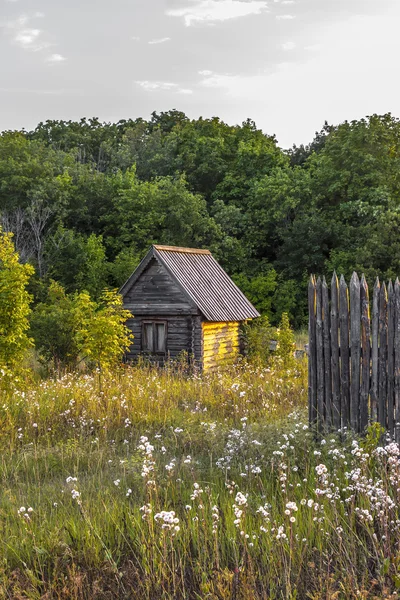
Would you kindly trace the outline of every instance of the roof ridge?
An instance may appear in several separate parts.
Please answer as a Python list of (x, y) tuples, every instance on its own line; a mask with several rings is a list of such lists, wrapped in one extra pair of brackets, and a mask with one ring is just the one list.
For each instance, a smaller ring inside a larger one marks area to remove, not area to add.
[(199, 254), (211, 255), (211, 254), (210, 250), (205, 249), (201, 249), (181, 247), (171, 246), (157, 245), (153, 245), (153, 249), (154, 248), (159, 251), (172, 252), (182, 253)]

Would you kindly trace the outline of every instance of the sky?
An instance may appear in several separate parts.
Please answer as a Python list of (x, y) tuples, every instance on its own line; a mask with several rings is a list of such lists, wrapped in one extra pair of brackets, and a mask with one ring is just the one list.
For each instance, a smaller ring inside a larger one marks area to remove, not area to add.
[(250, 117), (267, 134), (275, 134), (281, 147), (309, 143), (326, 120), (331, 124), (388, 112), (400, 117), (400, 79), (398, 75), (398, 58), (400, 54), (400, 0), (13, 0), (0, 0), (0, 130), (33, 129), (39, 122), (49, 119), (76, 119), (95, 116), (105, 121), (142, 117), (148, 119), (153, 111), (182, 110), (191, 118), (218, 116), (228, 124), (239, 124)]

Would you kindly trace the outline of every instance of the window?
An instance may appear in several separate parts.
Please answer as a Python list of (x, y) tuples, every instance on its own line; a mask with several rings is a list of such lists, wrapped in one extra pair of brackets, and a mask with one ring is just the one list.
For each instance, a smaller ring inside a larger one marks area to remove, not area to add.
[(151, 354), (165, 354), (166, 352), (167, 323), (162, 321), (149, 321), (143, 321), (142, 334), (142, 351)]

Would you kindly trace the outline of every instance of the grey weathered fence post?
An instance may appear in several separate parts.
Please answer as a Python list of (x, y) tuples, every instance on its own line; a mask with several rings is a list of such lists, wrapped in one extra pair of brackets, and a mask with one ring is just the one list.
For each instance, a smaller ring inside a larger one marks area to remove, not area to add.
[(348, 427), (349, 423), (349, 403), (350, 391), (349, 387), (350, 379), (349, 352), (349, 315), (348, 292), (348, 288), (343, 276), (341, 276), (339, 294), (340, 301), (339, 305), (340, 325), (340, 345), (341, 367), (341, 401), (342, 423), (342, 427)]
[(325, 414), (324, 407), (324, 390), (325, 386), (324, 375), (324, 357), (323, 336), (322, 313), (322, 282), (320, 277), (318, 277), (316, 288), (316, 338), (317, 360), (317, 396), (318, 430), (320, 431), (324, 424), (324, 418)]
[(329, 292), (325, 277), (324, 276), (322, 283), (322, 305), (323, 327), (324, 366), (324, 382), (325, 392), (324, 396), (325, 408), (325, 424), (328, 431), (331, 430), (332, 424), (332, 388), (331, 365), (331, 333), (330, 322), (329, 299)]
[(341, 428), (341, 408), (340, 385), (340, 374), (339, 351), (339, 282), (336, 274), (334, 272), (331, 283), (331, 353), (332, 375), (332, 402), (333, 424), (335, 429), (337, 430)]
[(355, 431), (359, 431), (359, 410), (360, 388), (360, 365), (361, 343), (361, 328), (360, 283), (357, 273), (353, 272), (350, 283), (350, 328), (351, 360), (350, 409), (350, 422), (351, 428)]
[(379, 375), (379, 367), (378, 363), (379, 357), (379, 323), (380, 285), (379, 278), (376, 278), (373, 293), (372, 320), (372, 367), (371, 390), (371, 419), (374, 423), (377, 419), (378, 393)]
[(368, 425), (368, 400), (370, 388), (370, 318), (368, 285), (364, 276), (362, 274), (360, 291), (361, 307), (361, 334), (362, 356), (362, 370), (361, 377), (360, 400), (360, 432), (363, 433)]
[(394, 352), (394, 391), (395, 413), (395, 419), (396, 423), (395, 428), (395, 439), (397, 443), (400, 443), (400, 284), (399, 279), (396, 279), (395, 286), (395, 329)]
[(387, 412), (388, 422), (387, 422), (389, 433), (393, 439), (394, 433), (394, 349), (395, 327), (395, 297), (392, 282), (390, 279), (388, 287), (388, 316), (387, 353)]
[(309, 321), (309, 349), (308, 347), (309, 360), (308, 364), (309, 368), (309, 421), (311, 425), (315, 425), (317, 417), (317, 403), (316, 399), (317, 385), (316, 349), (316, 288), (315, 279), (312, 275), (309, 282), (308, 291)]
[(378, 390), (378, 420), (381, 425), (386, 428), (387, 406), (387, 334), (387, 292), (385, 282), (383, 282), (381, 287), (380, 294), (379, 328), (379, 377)]

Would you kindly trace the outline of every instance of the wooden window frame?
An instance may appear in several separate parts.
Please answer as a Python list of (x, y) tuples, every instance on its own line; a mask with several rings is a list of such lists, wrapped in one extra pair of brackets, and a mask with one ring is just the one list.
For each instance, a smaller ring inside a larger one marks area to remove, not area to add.
[[(168, 325), (168, 321), (161, 319), (142, 319), (142, 325), (141, 352), (147, 355), (152, 356), (165, 356), (167, 353), (167, 345)], [(143, 349), (144, 331), (144, 326), (151, 324), (153, 328), (153, 348), (156, 337), (156, 327), (155, 329), (156, 324), (163, 324), (165, 328), (165, 336), (164, 351), (151, 351)]]

